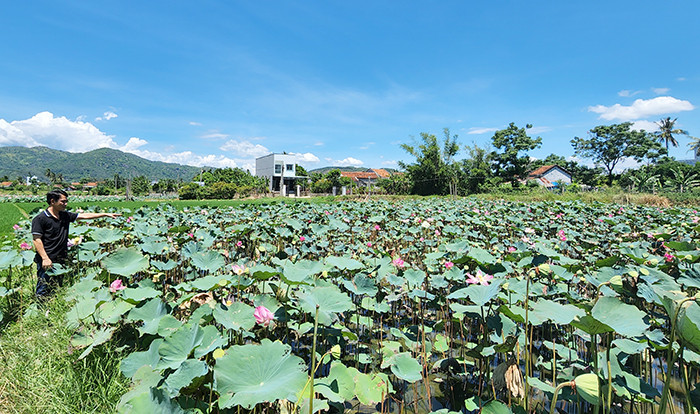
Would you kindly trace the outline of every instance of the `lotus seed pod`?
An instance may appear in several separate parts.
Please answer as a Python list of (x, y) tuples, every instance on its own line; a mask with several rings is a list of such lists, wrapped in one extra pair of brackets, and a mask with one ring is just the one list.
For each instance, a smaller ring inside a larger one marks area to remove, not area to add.
[(637, 271), (631, 271), (628, 273), (631, 277), (636, 278), (640, 275), (639, 274)]
[(341, 349), (339, 345), (337, 344), (331, 348), (331, 353), (332, 357), (337, 359), (340, 358), (341, 354)]
[(541, 273), (542, 272), (549, 273), (551, 270), (551, 268), (549, 264), (545, 263), (541, 264), (538, 267)]
[(599, 395), (599, 380), (597, 375), (593, 373), (586, 373), (578, 376), (574, 379), (576, 391), (584, 400), (594, 405), (599, 405), (598, 393)]

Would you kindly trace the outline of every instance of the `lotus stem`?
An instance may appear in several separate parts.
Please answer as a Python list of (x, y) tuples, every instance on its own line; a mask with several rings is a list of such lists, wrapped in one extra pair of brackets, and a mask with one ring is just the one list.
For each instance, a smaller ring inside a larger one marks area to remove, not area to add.
[(316, 308), (314, 326), (314, 330), (312, 352), (312, 359), (310, 381), (310, 393), (309, 410), (309, 414), (313, 414), (314, 387), (314, 379), (316, 368), (316, 363), (315, 356), (316, 352), (317, 336), (318, 321), (319, 309), (320, 306), (317, 303)]
[(667, 365), (667, 371), (665, 374), (663, 391), (659, 410), (659, 414), (666, 414), (666, 409), (670, 395), (670, 378), (671, 372), (675, 363), (676, 354), (673, 350), (673, 344), (675, 340), (676, 327), (677, 319), (684, 303), (690, 301), (694, 301), (698, 299), (697, 297), (688, 297), (679, 302), (673, 318), (671, 321), (671, 326), (670, 343), (668, 348)]
[(550, 408), (550, 414), (552, 414), (556, 413), (555, 408), (558, 396), (558, 394), (563, 387), (567, 386), (571, 386), (571, 387), (575, 386), (575, 382), (573, 381), (568, 381), (570, 382), (566, 382), (562, 383), (556, 387), (554, 391)]

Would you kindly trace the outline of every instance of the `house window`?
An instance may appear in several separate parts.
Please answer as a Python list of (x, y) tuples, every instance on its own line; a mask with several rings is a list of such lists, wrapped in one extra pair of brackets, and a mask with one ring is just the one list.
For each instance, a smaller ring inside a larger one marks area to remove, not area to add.
[(294, 165), (292, 164), (286, 164), (286, 171), (293, 171), (294, 169)]
[(281, 174), (282, 170), (282, 164), (275, 164), (275, 174)]

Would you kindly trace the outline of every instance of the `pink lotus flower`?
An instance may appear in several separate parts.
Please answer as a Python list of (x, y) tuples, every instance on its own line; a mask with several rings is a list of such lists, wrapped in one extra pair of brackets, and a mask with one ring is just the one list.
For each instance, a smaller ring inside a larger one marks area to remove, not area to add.
[(232, 264), (232, 269), (235, 274), (240, 276), (241, 275), (249, 270), (247, 267), (236, 264)]
[(557, 219), (563, 218), (561, 217), (563, 216), (562, 213), (558, 213), (556, 216)]
[(20, 229), (20, 226), (18, 224), (14, 224), (16, 225), (13, 225), (13, 229), (16, 231)]
[(370, 247), (372, 247), (372, 242), (367, 242), (367, 246)]
[(300, 241), (302, 242), (306, 240), (304, 236), (300, 236), (299, 238), (299, 242)]
[(486, 286), (490, 283), (487, 282), (491, 280), (495, 277), (494, 276), (487, 274), (483, 273), (478, 268), (477, 271), (476, 275), (467, 274), (468, 276), (468, 280), (467, 278), (466, 283), (471, 284), (480, 284)]
[(242, 241), (237, 241), (236, 243), (236, 247), (241, 247), (243, 245)]
[(663, 254), (666, 262), (670, 262), (674, 260), (675, 257), (671, 254), (667, 252)]
[(192, 233), (187, 233), (187, 236), (191, 238), (195, 237), (194, 236), (194, 234)]
[(122, 283), (121, 279), (116, 279), (111, 283), (109, 288), (110, 292), (115, 293), (126, 288)]
[(421, 236), (419, 240), (422, 242), (424, 241), (424, 238), (422, 237)]
[(259, 306), (255, 308), (254, 315), (256, 322), (257, 323), (266, 327), (270, 325), (268, 324), (275, 319), (273, 314), (270, 310), (263, 306)]
[(398, 257), (392, 260), (392, 264), (398, 268), (402, 268), (406, 265), (405, 264), (404, 260)]
[(508, 247), (508, 252), (510, 253), (512, 253), (518, 250), (513, 246), (509, 246), (511, 247)]
[(374, 228), (374, 230), (378, 231), (382, 228), (378, 225), (375, 225)]
[(558, 231), (558, 236), (561, 241), (566, 241), (567, 239), (566, 237), (563, 229), (562, 229)]
[(438, 231), (436, 228), (435, 233), (436, 236), (440, 236), (440, 234), (441, 234), (439, 230)]
[(444, 265), (447, 270), (450, 270), (454, 265), (454, 263), (450, 261), (446, 261)]
[(25, 242), (23, 242), (20, 244), (20, 248), (23, 250), (27, 250), (31, 249), (31, 245)]

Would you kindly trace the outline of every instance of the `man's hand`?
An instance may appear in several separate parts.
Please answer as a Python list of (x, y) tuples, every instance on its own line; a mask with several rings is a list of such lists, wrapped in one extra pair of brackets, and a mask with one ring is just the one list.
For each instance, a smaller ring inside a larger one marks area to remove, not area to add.
[(51, 259), (47, 257), (47, 258), (42, 259), (42, 268), (45, 270), (52, 268), (53, 264), (52, 260)]

